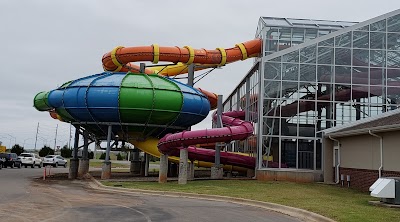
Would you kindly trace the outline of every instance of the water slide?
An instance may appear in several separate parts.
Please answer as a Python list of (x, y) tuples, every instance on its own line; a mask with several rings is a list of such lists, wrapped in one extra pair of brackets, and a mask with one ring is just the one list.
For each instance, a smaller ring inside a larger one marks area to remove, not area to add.
[[(217, 95), (202, 89), (196, 89), (170, 78), (187, 72), (187, 66), (193, 63), (202, 65), (199, 69), (222, 66), (232, 62), (242, 60), (259, 55), (261, 51), (261, 39), (256, 39), (251, 41), (238, 44), (229, 49), (219, 48), (215, 50), (195, 49), (189, 46), (182, 47), (161, 47), (157, 45), (134, 47), (118, 47), (103, 56), (103, 66), (106, 72), (88, 76), (68, 82), (56, 89), (48, 92), (40, 92), (35, 97), (33, 106), (40, 111), (49, 111), (51, 116), (63, 121), (76, 123), (103, 138), (106, 134), (107, 123), (119, 123), (111, 128), (113, 133), (130, 142), (145, 152), (155, 156), (160, 156), (160, 151), (177, 156), (177, 150), (183, 146), (188, 147), (189, 151), (189, 158), (201, 166), (210, 166), (214, 160), (214, 150), (201, 149), (193, 146), (198, 143), (225, 142), (239, 139), (243, 139), (252, 134), (253, 130), (251, 123), (240, 120), (240, 113), (229, 113), (223, 116), (223, 123), (230, 125), (223, 128), (188, 132), (183, 130), (202, 121), (217, 103)], [(239, 169), (255, 167), (255, 159), (242, 154), (221, 152), (221, 162), (225, 164), (231, 164)], [(143, 74), (136, 72), (140, 68), (130, 62), (149, 61), (156, 63), (160, 61), (172, 62), (171, 66), (159, 66), (146, 68)], [(178, 147), (174, 139), (178, 134), (181, 143)], [(160, 137), (164, 138), (158, 143)], [(175, 157), (170, 158), (176, 162)]]

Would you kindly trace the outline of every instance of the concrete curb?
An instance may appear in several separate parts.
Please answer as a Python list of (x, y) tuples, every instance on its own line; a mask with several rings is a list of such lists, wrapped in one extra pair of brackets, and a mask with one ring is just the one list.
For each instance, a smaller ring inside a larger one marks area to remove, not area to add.
[(156, 191), (137, 189), (126, 188), (116, 187), (110, 187), (104, 185), (94, 178), (90, 176), (91, 181), (89, 184), (90, 187), (97, 190), (111, 192), (117, 192), (127, 194), (139, 194), (154, 195), (172, 197), (180, 197), (198, 199), (215, 201), (228, 202), (243, 205), (266, 209), (272, 211), (280, 213), (299, 219), (303, 221), (312, 222), (336, 222), (331, 219), (318, 214), (301, 209), (282, 205), (273, 203), (251, 200), (240, 198), (230, 197), (215, 195), (198, 194), (178, 192), (160, 191)]

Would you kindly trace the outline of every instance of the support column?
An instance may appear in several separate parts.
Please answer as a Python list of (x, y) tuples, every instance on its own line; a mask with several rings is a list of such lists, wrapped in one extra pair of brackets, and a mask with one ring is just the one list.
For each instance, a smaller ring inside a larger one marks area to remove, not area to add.
[[(220, 153), (221, 145), (220, 143), (216, 143), (215, 148), (215, 160), (214, 164), (211, 168), (211, 179), (222, 179), (223, 177), (223, 169), (221, 164), (220, 163)], [(222, 126), (222, 108), (223, 110), (222, 102), (223, 98), (222, 95), (218, 95), (217, 114), (217, 128), (221, 128)]]
[(75, 126), (75, 136), (74, 141), (73, 156), (70, 160), (69, 169), (69, 173), (68, 178), (71, 179), (76, 179), (78, 174), (79, 161), (78, 156), (79, 137), (79, 126)]
[(188, 177), (187, 175), (188, 180), (194, 180), (194, 163), (195, 162), (191, 161), (188, 166)]
[(178, 184), (183, 184), (181, 185), (187, 184), (188, 174), (188, 151), (186, 148), (182, 148), (181, 150), (180, 148), (180, 154), (179, 167)]
[(79, 161), (78, 176), (78, 177), (82, 177), (89, 172), (89, 165), (88, 150), (89, 142), (88, 144), (88, 139), (89, 135), (87, 131), (88, 130), (84, 130), (83, 135), (84, 140), (84, 144), (82, 152), (82, 157)]
[(140, 175), (141, 169), (141, 162), (139, 156), (139, 149), (135, 148), (133, 151), (133, 158), (131, 159), (130, 168), (130, 173), (133, 175)]
[(161, 154), (160, 159), (159, 176), (159, 183), (166, 183), (167, 181), (168, 165), (168, 155), (164, 154)]
[(150, 155), (146, 153), (144, 154), (145, 156), (145, 175), (143, 176), (148, 177), (149, 175), (149, 167)]
[(106, 156), (104, 163), (103, 161), (102, 171), (101, 178), (102, 179), (110, 179), (111, 177), (111, 164), (110, 157), (111, 145), (112, 127), (110, 124), (108, 127), (107, 141)]

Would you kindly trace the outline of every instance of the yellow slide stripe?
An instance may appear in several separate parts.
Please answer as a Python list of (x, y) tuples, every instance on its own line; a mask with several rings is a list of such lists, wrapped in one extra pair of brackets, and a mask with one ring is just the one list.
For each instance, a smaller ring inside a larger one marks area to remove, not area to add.
[(188, 65), (192, 64), (194, 60), (194, 51), (192, 47), (188, 46), (184, 46), (184, 48), (188, 49), (189, 53), (189, 58), (187, 62), (185, 63)]
[(240, 51), (241, 49), (242, 56), (242, 60), (244, 60), (248, 58), (247, 51), (243, 43), (240, 43), (235, 45), (235, 46), (239, 47)]
[(153, 51), (154, 57), (152, 62), (155, 64), (157, 64), (159, 61), (159, 54), (160, 56), (159, 45), (157, 44), (153, 44), (152, 47), (153, 47)]
[(117, 72), (121, 70), (123, 66), (122, 65), (117, 59), (116, 57), (116, 53), (118, 49), (125, 48), (121, 46), (118, 46), (114, 48), (111, 52), (111, 56), (112, 62), (118, 67), (112, 72)]
[(227, 57), (226, 59), (227, 55), (226, 52), (224, 48), (217, 48), (217, 50), (219, 50), (221, 54), (221, 61), (219, 65), (220, 66), (224, 66), (226, 63)]

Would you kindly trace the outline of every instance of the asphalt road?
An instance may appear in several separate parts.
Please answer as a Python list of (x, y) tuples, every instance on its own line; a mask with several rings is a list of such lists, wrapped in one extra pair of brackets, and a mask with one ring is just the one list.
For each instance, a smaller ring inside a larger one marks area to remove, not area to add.
[[(256, 221), (268, 221), (285, 222), (300, 221), (288, 216), (258, 208), (229, 203), (212, 201), (137, 194), (125, 195), (127, 194), (101, 192), (88, 188), (86, 181), (78, 180), (73, 181), (67, 180), (51, 180), (33, 179), (43, 175), (43, 169), (19, 168), (12, 169), (8, 168), (0, 170), (0, 221), (4, 222), (9, 221), (15, 222), (24, 221), (72, 221), (76, 222), (83, 221), (87, 222), (112, 221), (142, 221), (146, 222), (167, 221), (227, 221), (231, 222)], [(69, 169), (59, 168), (52, 168), (52, 173), (66, 173)]]

